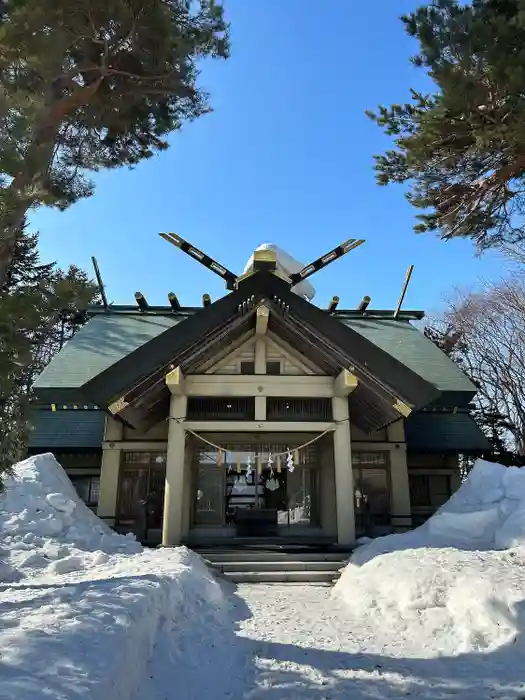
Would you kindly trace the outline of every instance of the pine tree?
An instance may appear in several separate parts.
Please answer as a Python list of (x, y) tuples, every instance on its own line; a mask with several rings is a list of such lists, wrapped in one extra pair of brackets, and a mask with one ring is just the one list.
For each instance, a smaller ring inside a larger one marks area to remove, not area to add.
[(423, 211), (417, 217), (416, 232), (436, 231), (446, 240), (455, 237), (467, 237), (475, 241), (479, 249), (524, 240), (525, 181), (525, 0), (472, 0), (470, 5), (454, 0), (434, 0), (402, 18), (407, 32), (419, 42), (419, 53), (412, 59), (415, 65), (424, 69), (435, 83), (436, 91), (426, 95), (412, 89), (412, 102), (384, 107), (368, 114), (394, 138), (395, 147), (376, 157), (377, 182), (381, 185), (409, 182), (412, 187), (406, 196), (413, 206)]
[(0, 293), (0, 489), (2, 474), (8, 473), (12, 464), (24, 456), (26, 449), (31, 390), (34, 380), (62, 345), (85, 320), (84, 308), (98, 299), (97, 288), (83, 271), (72, 265), (65, 273), (53, 264), (41, 264), (37, 248), (38, 235), (25, 232), (25, 225), (20, 231), (16, 239), (13, 257)]
[(18, 0), (0, 3), (0, 128), (2, 143), (0, 147), (0, 286), (4, 280), (18, 232), (28, 209), (43, 203), (65, 208), (79, 198), (91, 194), (93, 185), (82, 176), (85, 171), (134, 165), (168, 147), (165, 135), (181, 129), (184, 123), (209, 112), (207, 95), (197, 87), (198, 61), (204, 57), (228, 57), (228, 28), (224, 20), (222, 7), (212, 0), (55, 0)]

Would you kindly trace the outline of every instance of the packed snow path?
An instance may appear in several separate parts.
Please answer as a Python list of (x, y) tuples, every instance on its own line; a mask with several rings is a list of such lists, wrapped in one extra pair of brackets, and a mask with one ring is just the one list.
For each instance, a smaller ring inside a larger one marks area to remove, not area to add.
[(421, 640), (402, 634), (399, 629), (388, 630), (370, 620), (370, 625), (353, 618), (342, 602), (331, 598), (331, 588), (299, 585), (241, 585), (229, 594), (230, 610), (225, 619), (186, 620), (181, 647), (181, 634), (170, 634), (169, 624), (157, 640), (145, 682), (136, 695), (136, 700), (199, 700), (203, 698), (265, 700), (374, 700), (416, 697), (422, 700), (459, 700), (520, 699), (525, 697), (525, 669), (522, 644), (514, 642), (515, 650), (501, 648), (492, 653), (473, 653), (441, 658), (417, 658)]

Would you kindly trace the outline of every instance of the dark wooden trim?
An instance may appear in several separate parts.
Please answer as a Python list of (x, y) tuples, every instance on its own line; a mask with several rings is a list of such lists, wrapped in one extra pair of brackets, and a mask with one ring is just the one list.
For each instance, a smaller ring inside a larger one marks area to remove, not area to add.
[(224, 327), (216, 329), (205, 337), (201, 337), (183, 350), (178, 356), (171, 358), (169, 364), (142, 380), (123, 396), (124, 400), (129, 403), (143, 395), (147, 391), (153, 389), (166, 389), (164, 379), (166, 374), (176, 366), (180, 366), (184, 372), (191, 373), (191, 364), (202, 362), (213, 357), (215, 345), (233, 342), (243, 335), (251, 325), (255, 328), (255, 316), (252, 311), (243, 316), (235, 317)]
[(41, 388), (37, 386), (34, 390), (36, 401), (33, 406), (36, 408), (43, 404), (70, 405), (76, 404), (80, 406), (87, 405), (94, 403), (86, 396), (84, 396), (78, 388), (63, 388), (43, 387)]
[[(442, 447), (438, 448), (425, 448), (424, 451), (421, 447), (411, 448), (409, 442), (406, 442), (406, 448), (407, 454), (423, 454), (421, 455), (430, 454), (440, 454), (446, 456), (455, 455), (476, 456), (481, 457), (490, 455), (490, 450), (478, 448), (472, 448), (462, 449)], [(429, 467), (429, 469), (441, 468), (443, 467)]]
[[(321, 309), (324, 313), (343, 318), (358, 319), (369, 318), (379, 320), (393, 320), (395, 309), (367, 309), (364, 313), (354, 309), (338, 309), (331, 311), (328, 309)], [(150, 305), (147, 311), (141, 313), (142, 316), (156, 316), (160, 315), (177, 317), (178, 316), (186, 318), (202, 311), (202, 306), (181, 307), (175, 311), (171, 306)], [(103, 315), (138, 315), (137, 305), (113, 305), (106, 309), (102, 306), (97, 305), (88, 308), (86, 313), (90, 316)], [(421, 310), (401, 310), (397, 320), (422, 320), (425, 316), (425, 312)]]
[(372, 376), (379, 377), (390, 385), (395, 394), (401, 398), (405, 397), (414, 407), (427, 405), (438, 398), (441, 393), (437, 388), (418, 375), (409, 368), (374, 344), (356, 331), (342, 323), (332, 316), (288, 290), (285, 281), (275, 278), (280, 289), (276, 290), (286, 304), (288, 313), (296, 314), (302, 321), (306, 321), (320, 335), (334, 343), (337, 348), (342, 349), (350, 364), (354, 364), (363, 372)]
[(27, 450), (27, 456), (35, 456), (41, 454), (50, 453), (54, 454), (55, 458), (60, 462), (61, 456), (72, 455), (92, 455), (98, 457), (102, 457), (102, 440), (100, 447), (67, 447), (57, 448), (56, 446), (52, 447), (29, 447)]
[(82, 388), (82, 392), (98, 405), (107, 406), (132, 388), (143, 377), (150, 377), (163, 371), (190, 343), (195, 343), (241, 313), (243, 304), (252, 303), (262, 296), (259, 290), (260, 275), (268, 277), (269, 273), (261, 273), (248, 277), (239, 289), (229, 294), (165, 331), (131, 353), (86, 383)]

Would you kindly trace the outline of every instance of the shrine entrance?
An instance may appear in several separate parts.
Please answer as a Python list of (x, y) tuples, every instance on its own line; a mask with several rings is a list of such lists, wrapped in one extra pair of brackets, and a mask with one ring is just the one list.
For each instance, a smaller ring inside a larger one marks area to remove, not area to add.
[[(222, 445), (222, 451), (208, 445), (197, 445), (194, 454), (194, 502), (192, 522), (194, 528), (222, 528), (225, 534), (242, 537), (259, 536), (273, 536), (295, 533), (302, 529), (319, 526), (319, 485), (318, 452), (315, 443), (294, 454), (294, 444), (234, 442)], [(287, 451), (291, 454), (278, 459), (272, 456)]]

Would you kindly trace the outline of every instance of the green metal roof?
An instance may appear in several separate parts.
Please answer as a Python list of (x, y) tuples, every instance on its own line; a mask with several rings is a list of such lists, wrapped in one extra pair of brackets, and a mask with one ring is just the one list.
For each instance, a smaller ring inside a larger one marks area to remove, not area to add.
[(55, 356), (36, 381), (34, 387), (37, 391), (41, 389), (65, 389), (78, 388), (153, 338), (174, 325), (184, 320), (187, 316), (148, 314), (130, 314), (109, 312), (94, 317), (73, 336), (59, 353)]
[(105, 413), (100, 410), (72, 410), (60, 411), (40, 410), (36, 409), (33, 413), (30, 421), (32, 428), (29, 435), (28, 446), (30, 450), (41, 449), (86, 449), (93, 448), (101, 450), (104, 432)]
[[(36, 381), (35, 386), (38, 395), (50, 401), (64, 401), (59, 392), (69, 392), (79, 388), (147, 342), (199, 311), (193, 309), (187, 313), (138, 313), (134, 311), (113, 311), (98, 313), (84, 326), (76, 334), (53, 359)], [(338, 320), (357, 332), (446, 394), (443, 401), (449, 405), (460, 405), (468, 403), (476, 391), (475, 387), (457, 365), (432, 343), (421, 331), (406, 320), (387, 318), (347, 317)], [(81, 397), (76, 397), (76, 401), (81, 402)]]
[(467, 392), (474, 394), (477, 390), (475, 386), (453, 361), (435, 345), (416, 327), (406, 321), (390, 319), (364, 318), (344, 319), (344, 323), (390, 354), (419, 375), (444, 392)]
[(442, 453), (447, 452), (472, 454), (491, 451), (492, 446), (472, 417), (468, 413), (460, 412), (456, 413), (418, 412), (410, 416), (405, 422), (405, 435), (408, 450), (420, 452), (435, 452)]

